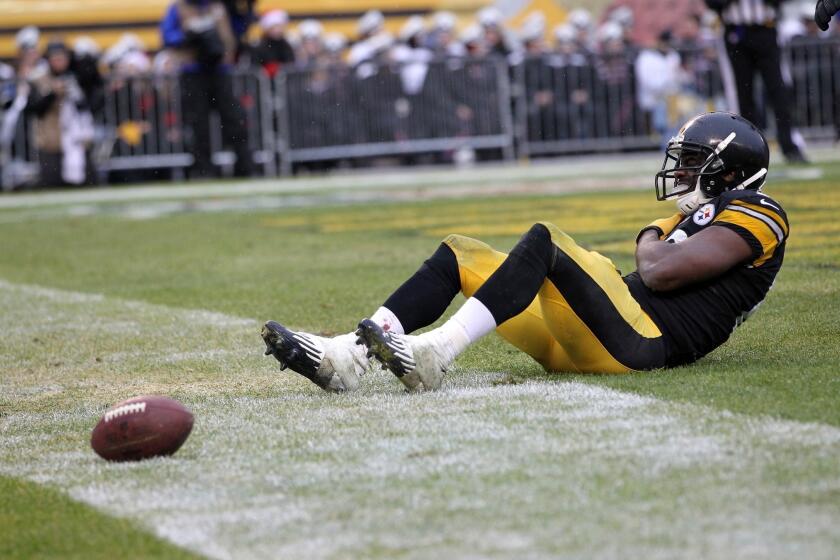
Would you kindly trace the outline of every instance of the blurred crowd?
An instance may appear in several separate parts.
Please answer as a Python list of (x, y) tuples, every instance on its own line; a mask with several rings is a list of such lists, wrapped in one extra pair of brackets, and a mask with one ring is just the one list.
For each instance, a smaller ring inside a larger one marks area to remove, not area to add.
[[(689, 3), (679, 27), (639, 34), (638, 11), (621, 1), (598, 16), (582, 8), (571, 11), (564, 22), (549, 30), (542, 12), (531, 12), (516, 28), (508, 26), (498, 8), (488, 6), (475, 14), (475, 20), (464, 27), (454, 14), (446, 11), (408, 18), (396, 34), (389, 33), (383, 13), (371, 10), (358, 19), (355, 38), (325, 31), (322, 23), (314, 19), (290, 22), (289, 15), (279, 9), (258, 14), (256, 0), (175, 0), (161, 20), (162, 48), (153, 53), (136, 35), (127, 34), (104, 51), (89, 37), (79, 37), (70, 45), (55, 37), (43, 42), (37, 27), (22, 28), (16, 36), (17, 58), (0, 66), (0, 138), (7, 140), (18, 117), (32, 115), (38, 123), (35, 136), (43, 185), (91, 183), (94, 179), (92, 153), (95, 140), (95, 123), (107, 93), (137, 76), (179, 76), (181, 81), (181, 116), (184, 136), (195, 159), (190, 173), (196, 176), (213, 175), (207, 114), (214, 109), (220, 114), (223, 141), (236, 152), (236, 175), (247, 176), (253, 172), (253, 162), (247, 150), (245, 115), (228, 76), (235, 70), (259, 72), (270, 78), (286, 71), (344, 68), (342, 75), (362, 80), (388, 65), (399, 65), (402, 90), (408, 97), (421, 91), (431, 60), (502, 58), (513, 71), (524, 72), (531, 134), (553, 134), (539, 128), (576, 105), (581, 116), (593, 105), (584, 88), (574, 89), (561, 105), (555, 97), (557, 73), (562, 71), (564, 80), (586, 81), (585, 72), (609, 83), (630, 84), (635, 102), (648, 114), (652, 127), (666, 139), (685, 114), (722, 106), (722, 91), (707, 74), (716, 71), (718, 56), (715, 45), (721, 33), (717, 16), (701, 4)], [(813, 4), (802, 2), (779, 25), (780, 40), (787, 42), (838, 34), (837, 26), (822, 33), (813, 22)], [(330, 73), (307, 82), (305, 88), (329, 87)], [(620, 121), (622, 107), (618, 107), (615, 126), (624, 131), (634, 123)], [(653, 40), (640, 42), (639, 36), (651, 36)]]

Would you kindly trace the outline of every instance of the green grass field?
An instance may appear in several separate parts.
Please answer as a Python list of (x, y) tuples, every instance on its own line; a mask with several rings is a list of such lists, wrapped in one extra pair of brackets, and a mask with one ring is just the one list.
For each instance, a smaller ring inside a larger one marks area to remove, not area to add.
[[(635, 165), (632, 178), (617, 168), (599, 169), (594, 176), (549, 170), (402, 175), (250, 184), (126, 189), (3, 197), (0, 209), (0, 558), (81, 557), (353, 558), (836, 558), (840, 549), (840, 254), (840, 163), (776, 170), (766, 190), (785, 206), (792, 224), (785, 265), (763, 307), (721, 348), (691, 367), (625, 376), (551, 375), (492, 334), (461, 357), (438, 393), (406, 396), (390, 373), (372, 371), (356, 394), (330, 395), (264, 357), (259, 325), (268, 318), (326, 335), (346, 332), (376, 308), (451, 231), (472, 235), (506, 251), (534, 221), (552, 220), (582, 244), (610, 256), (622, 270), (632, 271), (635, 232), (654, 218), (672, 213), (672, 205), (655, 201), (652, 190), (653, 158)], [(89, 449), (90, 430), (110, 403), (145, 393), (170, 394), (196, 413), (195, 431), (176, 456), (130, 464), (106, 464)]]

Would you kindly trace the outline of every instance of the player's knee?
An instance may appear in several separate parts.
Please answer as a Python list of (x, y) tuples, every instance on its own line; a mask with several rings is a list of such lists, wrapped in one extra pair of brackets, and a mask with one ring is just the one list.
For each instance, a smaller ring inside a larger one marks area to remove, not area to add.
[(543, 253), (548, 253), (552, 247), (552, 238), (551, 233), (545, 223), (536, 223), (521, 237), (517, 246), (522, 245), (534, 252)]
[(552, 242), (551, 234), (547, 227), (542, 223), (536, 223), (522, 236), (514, 248), (512, 249), (511, 254), (524, 258), (533, 262), (541, 262), (545, 267), (550, 267), (552, 262), (555, 248)]
[(455, 234), (451, 234), (443, 239), (442, 243), (450, 248), (461, 261), (461, 256), (474, 255), (486, 252), (493, 252), (493, 248), (481, 241), (463, 235)]
[(445, 281), (449, 286), (453, 286), (455, 291), (460, 290), (460, 278), (459, 267), (456, 255), (449, 245), (445, 242), (440, 244), (437, 250), (424, 263), (421, 268), (421, 272), (430, 271), (437, 275), (440, 279)]
[(538, 222), (533, 225), (525, 235), (534, 240), (543, 243), (547, 241), (550, 243), (551, 239), (551, 232), (549, 228), (549, 224), (542, 222)]

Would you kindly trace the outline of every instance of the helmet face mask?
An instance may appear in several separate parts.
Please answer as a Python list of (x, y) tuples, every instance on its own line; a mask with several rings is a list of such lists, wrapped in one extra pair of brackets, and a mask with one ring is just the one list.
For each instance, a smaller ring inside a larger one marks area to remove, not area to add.
[(725, 166), (719, 155), (709, 146), (672, 139), (669, 143), (661, 170), (656, 175), (655, 181), (657, 200), (665, 200), (679, 197), (695, 190), (699, 183), (700, 189), (705, 196), (712, 197), (716, 196), (725, 189), (723, 179), (717, 177)]
[(669, 142), (661, 169), (654, 178), (657, 200), (678, 199), (678, 206), (682, 212), (730, 190), (750, 189), (758, 190), (763, 183), (769, 164), (769, 150), (762, 134), (756, 127), (738, 115), (722, 112), (701, 114), (687, 122), (676, 137)]

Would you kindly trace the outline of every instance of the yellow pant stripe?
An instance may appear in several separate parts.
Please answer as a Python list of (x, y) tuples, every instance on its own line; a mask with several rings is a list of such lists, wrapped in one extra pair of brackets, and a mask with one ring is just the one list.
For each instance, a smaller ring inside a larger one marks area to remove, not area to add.
[[(625, 373), (633, 370), (614, 358), (586, 324), (572, 309), (568, 302), (551, 281), (545, 280), (536, 298), (524, 311), (496, 328), (503, 338), (531, 356), (548, 371), (595, 373)], [(553, 225), (545, 224), (549, 229), (556, 244), (595, 280), (634, 330), (641, 335), (650, 338), (661, 336), (659, 330), (630, 294), (611, 261), (597, 253), (585, 251)], [(459, 235), (452, 235), (443, 240), (454, 252), (458, 262), (462, 293), (467, 297), (471, 297), (508, 256), (477, 240)]]

